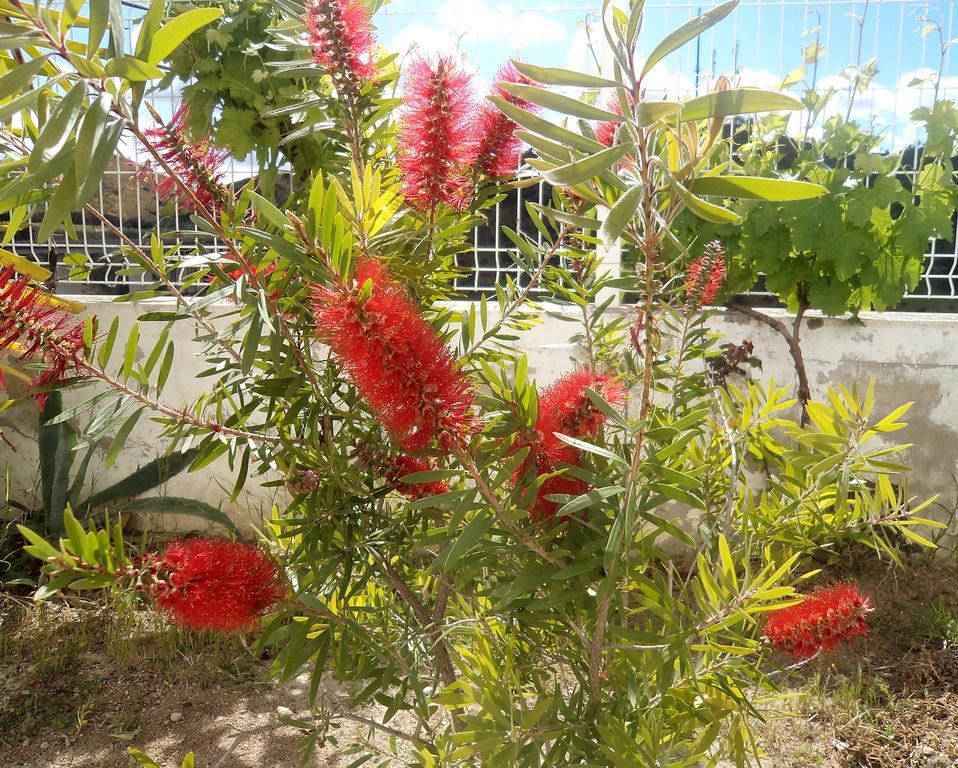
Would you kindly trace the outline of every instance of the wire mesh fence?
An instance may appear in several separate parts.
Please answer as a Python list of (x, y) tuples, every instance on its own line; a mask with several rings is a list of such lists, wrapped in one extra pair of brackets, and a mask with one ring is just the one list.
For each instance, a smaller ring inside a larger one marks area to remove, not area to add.
[[(957, 36), (956, 1), (939, 5), (911, 0), (743, 0), (729, 20), (668, 59), (668, 65), (653, 73), (649, 95), (686, 97), (707, 89), (718, 74), (728, 74), (742, 84), (775, 87), (782, 74), (801, 66), (811, 44), (821, 49), (814, 72), (816, 89), (836, 91), (834, 108), (882, 132), (887, 148), (895, 150), (920, 141), (908, 119), (911, 110), (935, 97), (958, 98), (958, 63), (952, 47), (939, 45)], [(142, 148), (122, 143), (92, 203), (107, 216), (111, 226), (82, 210), (74, 215), (72, 232), (58, 232), (50, 243), (36, 242), (36, 225), (24, 227), (5, 248), (39, 263), (57, 265), (60, 293), (123, 293), (140, 288), (147, 279), (118, 249), (123, 237), (143, 246), (157, 232), (192, 227), (175, 200), (162, 199)], [(596, 42), (602, 35), (588, 33), (598, 18), (599, 4), (563, 2), (547, 6), (517, 2), (492, 8), (479, 1), (472, 15), (455, 12), (462, 0), (405, 0), (387, 5), (378, 18), (384, 41), (398, 40), (409, 30), (455, 31), (456, 22), (483, 32), (461, 36), (456, 45), (478, 61), (513, 56), (523, 34), (535, 36), (539, 17), (574, 30), (562, 60), (542, 62), (561, 66), (571, 61), (601, 61), (600, 49), (583, 56), (574, 47)], [(540, 236), (525, 210), (526, 202), (545, 203), (550, 191), (542, 184), (514, 190), (488, 214), (487, 221), (472, 232), (472, 249), (459, 255), (459, 264), (469, 272), (457, 285), (470, 298), (491, 291), (508, 276), (521, 283), (523, 279), (512, 257), (514, 249), (502, 230), (505, 225), (537, 241)], [(929, 242), (922, 279), (903, 306), (910, 308), (958, 309), (958, 238)], [(710, 5), (678, 0), (648, 0), (640, 50)], [(861, 65), (871, 59), (877, 60), (877, 73), (866, 91), (851, 96), (849, 75), (840, 71), (849, 63)], [(232, 161), (222, 170), (226, 184), (244, 184), (253, 171), (251, 164)], [(149, 96), (162, 115), (173, 114), (179, 90), (166, 90)], [(126, 9), (131, 40), (141, 10), (131, 1)], [(210, 250), (224, 250), (212, 237), (203, 246)], [(937, 93), (931, 75), (938, 72)]]

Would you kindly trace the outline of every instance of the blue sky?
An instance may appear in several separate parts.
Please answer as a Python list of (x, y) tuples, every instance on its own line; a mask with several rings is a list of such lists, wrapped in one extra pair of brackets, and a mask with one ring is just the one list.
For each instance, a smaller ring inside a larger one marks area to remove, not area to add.
[[(915, 137), (905, 118), (913, 108), (932, 99), (932, 84), (908, 85), (939, 68), (939, 39), (928, 23), (940, 24), (945, 41), (958, 37), (958, 1), (949, 0), (934, 3), (911, 0), (819, 0), (744, 0), (734, 13), (704, 35), (698, 52), (693, 42), (666, 60), (654, 73), (655, 89), (673, 96), (689, 96), (696, 91), (696, 54), (699, 58), (699, 89), (706, 89), (714, 76), (734, 73), (742, 84), (775, 87), (780, 77), (802, 64), (804, 47), (815, 40), (812, 31), (818, 26), (824, 52), (820, 60), (818, 86), (845, 89), (849, 81), (840, 71), (856, 59), (861, 28), (861, 62), (877, 57), (879, 72), (867, 94), (857, 97), (853, 114), (884, 129), (890, 143), (903, 144)], [(381, 42), (390, 49), (403, 51), (414, 48), (463, 54), (479, 77), (481, 87), (492, 79), (500, 63), (513, 56), (533, 63), (596, 71), (588, 45), (589, 35), (597, 44), (603, 35), (596, 25), (599, 5), (588, 2), (528, 0), (393, 0), (376, 15)], [(676, 0), (649, 0), (639, 51), (648, 52), (660, 38), (710, 5)], [(958, 40), (946, 57), (941, 95), (958, 99)], [(845, 113), (848, 98), (842, 94), (835, 98), (831, 109)]]

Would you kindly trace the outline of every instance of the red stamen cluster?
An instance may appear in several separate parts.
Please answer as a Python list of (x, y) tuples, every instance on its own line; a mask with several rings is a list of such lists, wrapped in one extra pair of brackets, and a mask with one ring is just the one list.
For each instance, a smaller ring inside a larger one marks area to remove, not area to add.
[[(615, 140), (618, 127), (621, 123), (612, 121), (605, 121), (597, 123), (594, 127), (595, 138), (601, 144), (607, 147), (611, 147)], [(621, 105), (617, 94), (613, 94), (608, 100), (605, 107), (606, 110), (620, 116), (622, 115)], [(632, 95), (628, 94), (627, 99), (630, 106), (634, 106), (634, 101)]]
[(398, 163), (402, 176), (402, 189), (408, 204), (423, 212), (432, 212), (441, 201), (459, 211), (467, 206), (471, 198), (471, 184), (465, 169), (476, 157), (475, 126), (476, 108), (471, 77), (449, 57), (439, 57), (434, 65), (424, 59), (415, 59), (409, 67), (405, 88), (403, 112), (398, 139)]
[(871, 600), (855, 585), (842, 583), (818, 589), (807, 595), (801, 603), (769, 613), (764, 628), (764, 634), (776, 649), (786, 652), (798, 658), (810, 658), (820, 651), (827, 651), (855, 636), (869, 634), (865, 617), (872, 609)]
[[(68, 372), (82, 366), (84, 359), (84, 326), (68, 313), (57, 307), (52, 298), (32, 287), (27, 277), (17, 275), (11, 267), (0, 270), (0, 350), (16, 349), (21, 360), (36, 356), (42, 357), (46, 364), (45, 370), (32, 380), (32, 387), (36, 389), (63, 379)], [(40, 392), (36, 397), (42, 409), (47, 396)]]
[[(208, 213), (214, 214), (222, 210), (229, 197), (220, 169), (230, 154), (229, 150), (214, 145), (208, 136), (198, 141), (190, 140), (185, 132), (190, 109), (184, 102), (175, 112), (169, 124), (144, 131), (154, 149), (172, 172), (171, 176), (164, 168), (157, 182), (157, 190), (161, 200), (174, 196), (185, 209), (198, 214), (197, 203)], [(178, 179), (193, 192), (189, 195), (176, 180)], [(150, 166), (150, 170), (157, 170)]]
[[(236, 269), (233, 269), (226, 272), (226, 276), (230, 281), (235, 282), (244, 276), (254, 278), (258, 278), (257, 282), (264, 285), (267, 278), (275, 272), (276, 266), (273, 261), (261, 269), (259, 266), (252, 264), (245, 264)], [(271, 301), (278, 299), (280, 295), (280, 291), (278, 289), (269, 293), (268, 296)], [(211, 282), (215, 282), (217, 277), (215, 274), (211, 274), (206, 278)]]
[(715, 240), (706, 245), (702, 256), (691, 264), (687, 272), (685, 286), (688, 308), (697, 309), (707, 305), (711, 305), (723, 287), (726, 275), (725, 254), (724, 247), (720, 241)]
[(329, 72), (337, 89), (357, 90), (360, 81), (371, 78), (376, 72), (376, 66), (372, 58), (371, 52), (375, 41), (374, 30), (367, 7), (361, 0), (314, 0), (308, 4), (305, 20), (310, 45), (314, 61)]
[(224, 631), (247, 631), (255, 628), (261, 616), (283, 600), (287, 590), (280, 568), (269, 554), (254, 545), (233, 541), (197, 538), (172, 542), (156, 563), (157, 578), (151, 588), (157, 604), (174, 623), (191, 628)]
[[(480, 108), (477, 124), (477, 134), (475, 167), (482, 174), (491, 178), (516, 175), (522, 151), (522, 141), (514, 135), (519, 126), (492, 103), (484, 102)], [(510, 63), (503, 66), (496, 75), (496, 84), (492, 90), (492, 94), (527, 111), (537, 112), (539, 108), (526, 100), (510, 94), (502, 87), (503, 83), (538, 84), (523, 75)]]
[(394, 484), (397, 492), (413, 500), (447, 492), (449, 488), (446, 482), (440, 480), (417, 483), (403, 483), (400, 478), (414, 473), (428, 471), (436, 469), (436, 464), (432, 460), (402, 455), (384, 457), (384, 478)]
[[(609, 375), (599, 373), (589, 368), (580, 368), (561, 378), (542, 391), (539, 398), (539, 407), (534, 439), (528, 443), (530, 450), (528, 457), (513, 479), (516, 483), (530, 467), (535, 467), (536, 476), (555, 472), (565, 466), (579, 466), (581, 459), (579, 450), (558, 438), (559, 433), (569, 436), (593, 438), (597, 436), (607, 418), (594, 405), (585, 390), (589, 388), (601, 395), (609, 404), (616, 405), (624, 402), (626, 395), (624, 387)], [(547, 478), (539, 488), (535, 502), (530, 511), (535, 519), (553, 519), (559, 506), (544, 497), (554, 494), (580, 495), (588, 490), (588, 484), (568, 474)]]
[(359, 264), (355, 281), (350, 286), (318, 287), (313, 290), (313, 306), (318, 334), (331, 349), (336, 360), (353, 381), (362, 399), (373, 409), (388, 432), (407, 451), (418, 451), (436, 438), (445, 451), (466, 439), (474, 427), (472, 413), (473, 395), (470, 385), (457, 366), (450, 352), (435, 331), (420, 314), (402, 287), (387, 276), (379, 263), (368, 260)]

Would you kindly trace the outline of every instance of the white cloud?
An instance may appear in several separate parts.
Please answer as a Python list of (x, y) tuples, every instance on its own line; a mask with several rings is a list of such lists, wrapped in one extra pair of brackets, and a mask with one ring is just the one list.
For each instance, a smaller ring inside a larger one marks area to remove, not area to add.
[(450, 0), (438, 8), (430, 17), (438, 23), (434, 26), (413, 22), (401, 28), (392, 41), (392, 48), (402, 53), (414, 48), (424, 52), (450, 54), (456, 52), (463, 43), (495, 43), (513, 53), (537, 45), (563, 42), (570, 35), (563, 24), (545, 15), (530, 11), (517, 12), (512, 6), (505, 3), (491, 5), (479, 0)]
[(413, 22), (403, 27), (393, 38), (391, 42), (391, 49), (403, 55), (413, 49), (425, 53), (435, 53), (451, 55), (457, 52), (459, 41), (458, 37), (448, 30)]

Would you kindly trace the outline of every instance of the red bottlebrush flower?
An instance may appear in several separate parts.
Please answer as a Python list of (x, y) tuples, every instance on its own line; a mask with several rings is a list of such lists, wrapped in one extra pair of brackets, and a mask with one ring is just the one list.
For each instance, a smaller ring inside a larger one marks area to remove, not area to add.
[(374, 30), (367, 7), (361, 0), (314, 0), (308, 4), (305, 20), (310, 45), (314, 61), (328, 70), (337, 89), (357, 89), (360, 80), (369, 79), (376, 73), (376, 66), (371, 57), (371, 52), (375, 41)]
[(449, 57), (439, 57), (434, 66), (424, 59), (415, 59), (409, 67), (404, 94), (404, 106), (398, 139), (398, 162), (402, 177), (402, 189), (408, 203), (420, 211), (431, 212), (440, 201), (460, 211), (467, 206), (471, 198), (471, 185), (464, 168), (475, 158), (475, 119), (476, 107), (471, 77)]
[(443, 481), (432, 481), (420, 483), (407, 483), (401, 482), (401, 478), (412, 473), (428, 471), (436, 469), (435, 462), (427, 459), (401, 455), (384, 457), (384, 462), (386, 469), (384, 475), (387, 480), (395, 485), (396, 491), (413, 500), (447, 492), (450, 487)]
[[(247, 276), (260, 278), (261, 284), (265, 284), (265, 278), (267, 278), (275, 272), (276, 266), (273, 261), (261, 269), (259, 266), (251, 264), (244, 265), (236, 269), (233, 269), (226, 272), (226, 277), (234, 283), (242, 277)], [(271, 301), (278, 299), (280, 295), (280, 290), (269, 292), (268, 296)], [(211, 274), (206, 277), (210, 283), (215, 282), (217, 278), (216, 274)]]
[[(207, 136), (197, 142), (189, 139), (185, 133), (189, 114), (188, 106), (185, 102), (178, 107), (169, 124), (144, 131), (153, 149), (166, 163), (173, 175), (160, 166), (162, 172), (157, 181), (157, 190), (161, 200), (175, 195), (182, 207), (197, 214), (197, 201), (207, 213), (214, 214), (221, 210), (230, 196), (224, 184), (220, 168), (229, 156), (230, 150), (215, 146)], [(178, 177), (194, 194), (188, 195), (177, 182)], [(148, 170), (157, 173), (155, 165), (150, 163)]]
[[(356, 278), (351, 286), (318, 287), (313, 290), (313, 304), (318, 334), (331, 349), (338, 363), (354, 382), (361, 397), (373, 409), (388, 432), (408, 452), (419, 450), (437, 438), (444, 449), (465, 440), (475, 427), (471, 411), (473, 395), (470, 385), (457, 366), (450, 352), (435, 331), (420, 314), (402, 287), (387, 276), (379, 263), (368, 259), (358, 265)], [(362, 288), (368, 281), (372, 291), (364, 296)]]
[(268, 553), (253, 545), (239, 542), (201, 538), (177, 541), (169, 545), (159, 562), (158, 574), (160, 579), (153, 588), (157, 604), (174, 623), (187, 627), (229, 632), (255, 629), (260, 617), (283, 599), (287, 591), (279, 566)]
[[(474, 166), (479, 172), (490, 178), (514, 175), (517, 171), (522, 151), (522, 141), (514, 135), (519, 126), (492, 103), (486, 101), (480, 108), (477, 124), (476, 155)], [(523, 75), (510, 63), (503, 66), (496, 75), (496, 84), (491, 91), (494, 95), (510, 103), (529, 111), (538, 112), (539, 108), (527, 101), (509, 93), (502, 87), (503, 83), (515, 83), (531, 85), (539, 85), (534, 81)]]
[[(562, 474), (547, 478), (538, 489), (535, 501), (529, 510), (534, 520), (543, 521), (552, 521), (560, 507), (559, 503), (546, 498), (551, 495), (561, 495), (578, 496), (588, 491), (591, 487), (584, 481), (567, 474)], [(574, 465), (578, 465), (578, 457), (575, 457)]]
[[(626, 392), (621, 383), (608, 375), (600, 374), (589, 368), (579, 368), (558, 380), (540, 393), (538, 414), (535, 430), (535, 437), (529, 445), (529, 456), (513, 477), (513, 485), (517, 484), (529, 468), (534, 466), (537, 475), (555, 472), (564, 465), (579, 466), (580, 460), (579, 450), (558, 438), (557, 433), (578, 437), (595, 437), (607, 418), (593, 404), (584, 389), (590, 388), (602, 395), (612, 405), (624, 403)], [(589, 489), (588, 484), (568, 474), (547, 478), (539, 488), (536, 499), (530, 511), (534, 518), (552, 520), (559, 506), (544, 497), (554, 494), (580, 495)]]
[(621, 383), (607, 374), (600, 374), (588, 367), (577, 369), (554, 382), (540, 393), (538, 415), (536, 426), (542, 449), (554, 461), (565, 461), (570, 446), (556, 437), (556, 433), (577, 437), (595, 437), (606, 420), (605, 415), (595, 407), (585, 391), (586, 387), (592, 389), (614, 406), (625, 402), (626, 392)]
[(706, 305), (711, 305), (723, 287), (726, 275), (725, 254), (724, 247), (720, 241), (715, 240), (706, 245), (702, 256), (690, 265), (686, 277), (685, 288), (687, 296), (687, 306), (691, 309), (698, 309)]
[[(595, 137), (598, 142), (606, 147), (610, 147), (613, 145), (618, 127), (622, 123), (610, 121), (603, 121), (595, 124), (594, 129)], [(622, 110), (618, 95), (613, 93), (608, 100), (605, 107), (606, 110), (620, 116), (622, 115)], [(630, 93), (627, 97), (630, 106), (634, 105), (634, 101)]]
[[(27, 277), (17, 275), (11, 267), (0, 269), (0, 350), (16, 351), (21, 359), (39, 356), (46, 362), (46, 369), (32, 380), (32, 387), (36, 389), (60, 380), (70, 371), (81, 367), (84, 362), (84, 326), (69, 313), (59, 308), (54, 298), (32, 287)], [(46, 395), (39, 392), (37, 399), (41, 408), (45, 405)]]
[(820, 651), (827, 651), (855, 636), (867, 635), (868, 627), (865, 618), (872, 609), (871, 599), (855, 585), (840, 583), (832, 586), (820, 588), (807, 595), (803, 602), (769, 613), (764, 626), (764, 634), (775, 648), (799, 658), (810, 658)]

